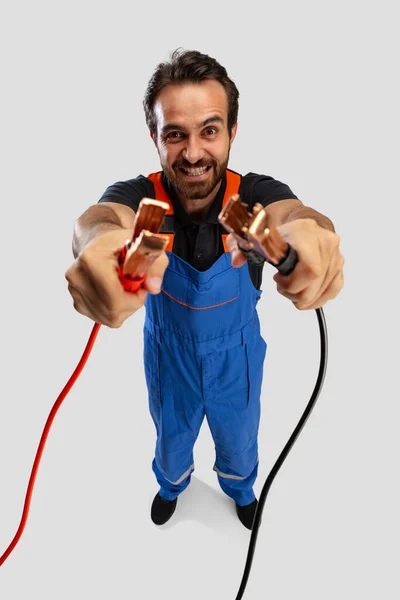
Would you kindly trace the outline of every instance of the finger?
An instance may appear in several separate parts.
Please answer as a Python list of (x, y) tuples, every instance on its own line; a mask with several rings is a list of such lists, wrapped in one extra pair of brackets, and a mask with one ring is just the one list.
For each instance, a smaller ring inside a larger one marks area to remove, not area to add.
[(238, 245), (237, 240), (233, 233), (231, 233), (227, 236), (226, 241), (226, 243), (228, 247), (230, 252), (234, 252), (233, 251), (238, 249)]
[(334, 299), (340, 292), (343, 287), (344, 283), (344, 279), (343, 272), (341, 271), (336, 274), (336, 275), (323, 293), (315, 302), (308, 306), (307, 305), (307, 310), (320, 308), (326, 304), (330, 300)]
[(290, 227), (294, 225), (294, 223), (288, 223), (277, 227), (283, 238), (290, 243), (297, 252), (298, 256), (298, 263), (292, 273), (287, 277), (276, 274), (274, 278), (281, 288), (292, 294), (299, 294), (309, 287), (311, 281), (315, 281), (313, 291), (318, 291), (318, 286), (324, 285), (324, 278), (328, 270), (326, 265), (330, 265), (334, 256), (339, 256), (339, 247), (340, 239), (336, 233), (323, 229), (318, 226), (316, 222), (310, 219), (301, 219), (295, 224), (302, 228), (301, 245), (297, 246), (300, 231), (290, 231)]
[(278, 231), (281, 234), (284, 240), (289, 242), (297, 253), (298, 257), (298, 262), (290, 275), (283, 275), (278, 273), (274, 276), (274, 280), (278, 283), (280, 287), (290, 293), (295, 294), (299, 293), (307, 287), (311, 280), (318, 280), (323, 276), (324, 270), (323, 266), (326, 262), (329, 256), (330, 252), (326, 253), (326, 244), (322, 246), (320, 238), (316, 233), (318, 226), (315, 221), (310, 221), (303, 219), (301, 225), (306, 226), (306, 230), (303, 233), (309, 241), (298, 246), (296, 238), (293, 241), (285, 228), (294, 225), (290, 223), (276, 227)]
[(76, 260), (64, 275), (68, 283), (68, 289), (73, 299), (75, 309), (82, 314), (94, 320), (96, 320), (104, 316), (98, 308), (95, 308), (96, 304), (92, 299), (96, 298), (96, 292), (90, 281), (83, 276), (77, 264)]
[(320, 256), (319, 259), (315, 259), (313, 263), (309, 265), (299, 262), (296, 265), (293, 271), (288, 275), (284, 275), (278, 272), (273, 277), (273, 278), (280, 290), (285, 291), (293, 295), (299, 294), (309, 287), (311, 282), (314, 281), (316, 286), (321, 285), (322, 269), (322, 260)]
[(73, 301), (73, 306), (76, 311), (84, 316), (85, 316), (96, 322), (101, 322), (101, 319), (98, 319), (93, 311), (89, 307), (83, 296), (79, 291), (70, 284), (69, 283), (68, 288), (70, 293)]
[(106, 256), (100, 254), (82, 255), (83, 260), (78, 266), (77, 277), (82, 283), (77, 285), (78, 289), (86, 290), (85, 281), (88, 281), (91, 285), (94, 293), (88, 290), (89, 297), (94, 305), (99, 307), (102, 313), (110, 323), (119, 320), (120, 315), (125, 314), (131, 314), (140, 308), (144, 303), (147, 295), (147, 291), (141, 288), (135, 293), (125, 291), (120, 280), (118, 273), (118, 253), (109, 252)]
[(232, 254), (232, 261), (231, 263), (233, 267), (238, 268), (242, 267), (247, 261), (247, 259), (245, 255), (239, 250), (235, 250)]
[(113, 311), (117, 309), (116, 303), (122, 301), (123, 289), (118, 273), (118, 253), (111, 251), (94, 253), (87, 248), (83, 254), (76, 259), (78, 277), (79, 277), (81, 284), (76, 287), (86, 291), (85, 281), (89, 283), (91, 289), (87, 289), (93, 300), (96, 300), (96, 304), (101, 304), (105, 310), (109, 310)]
[[(330, 264), (323, 281), (315, 296), (308, 304), (312, 304), (316, 302), (320, 296), (322, 296), (331, 284), (331, 283), (336, 277), (338, 273), (342, 272), (344, 261), (344, 259), (340, 252), (338, 248), (333, 252)], [(310, 293), (310, 298), (312, 295)]]
[[(85, 298), (78, 289), (69, 284), (69, 288), (73, 301), (74, 308), (81, 314), (100, 324), (113, 328), (119, 328), (129, 316), (131, 316), (133, 311), (130, 309), (126, 311), (120, 311), (116, 314), (104, 313), (96, 305), (92, 305), (86, 296)], [(144, 305), (144, 300), (140, 301), (140, 305)], [(142, 289), (141, 294), (147, 295)]]
[(238, 244), (238, 239), (235, 233), (230, 233), (226, 239), (227, 244), (231, 255), (231, 263), (233, 267), (238, 268), (244, 265), (248, 261), (244, 255), (240, 250)]
[(66, 278), (70, 281), (71, 293), (79, 296), (79, 305), (84, 314), (95, 321), (110, 327), (120, 326), (121, 318), (125, 319), (143, 305), (147, 294), (143, 289), (134, 294), (125, 291), (117, 274), (114, 290), (114, 297), (105, 304), (103, 297), (99, 296), (98, 290), (93, 284), (96, 280), (92, 273), (84, 272), (76, 264), (67, 273)]
[(299, 300), (302, 294), (309, 290), (313, 280), (319, 289), (320, 283), (318, 283), (316, 272), (312, 276), (309, 272), (302, 264), (297, 264), (292, 272), (288, 275), (284, 275), (278, 272), (272, 277), (276, 283), (278, 292), (285, 297), (293, 301), (295, 300)]
[(342, 272), (344, 259), (338, 250), (333, 253), (330, 265), (322, 284), (316, 292), (312, 287), (301, 294), (301, 301), (296, 307), (300, 309), (308, 309), (315, 305), (330, 287), (334, 280), (336, 280), (338, 275)]
[(168, 267), (169, 261), (167, 254), (164, 251), (152, 264), (149, 268), (147, 273), (146, 278), (143, 284), (143, 289), (152, 294), (158, 294), (161, 290), (162, 283), (166, 268)]
[(277, 285), (278, 292), (295, 303), (297, 308), (301, 309), (307, 309), (315, 303), (329, 285), (336, 275), (343, 267), (343, 258), (338, 250), (333, 253), (327, 270), (323, 278), (319, 278), (315, 281), (311, 278), (303, 289), (296, 293), (291, 292), (291, 287), (280, 286), (280, 281)]
[[(343, 257), (341, 257), (335, 263), (333, 268), (329, 272), (329, 276), (325, 279), (324, 284), (313, 298), (311, 293), (303, 296), (300, 300), (295, 301), (296, 307), (300, 310), (306, 310), (322, 306), (321, 302), (326, 303), (330, 298), (329, 294), (336, 295), (338, 294), (343, 284), (343, 272), (342, 268), (343, 264)], [(340, 286), (338, 290), (336, 291), (336, 286)]]

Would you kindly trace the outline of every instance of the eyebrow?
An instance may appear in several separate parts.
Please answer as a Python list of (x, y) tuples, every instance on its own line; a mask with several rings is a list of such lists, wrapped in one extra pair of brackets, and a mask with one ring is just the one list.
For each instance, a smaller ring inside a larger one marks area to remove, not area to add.
[[(161, 134), (164, 135), (169, 132), (178, 130), (179, 131), (185, 131), (185, 128), (179, 124), (169, 123), (164, 126), (161, 130)], [(225, 123), (222, 117), (215, 115), (208, 118), (199, 124), (199, 128), (203, 128), (211, 123), (219, 123), (222, 125)]]

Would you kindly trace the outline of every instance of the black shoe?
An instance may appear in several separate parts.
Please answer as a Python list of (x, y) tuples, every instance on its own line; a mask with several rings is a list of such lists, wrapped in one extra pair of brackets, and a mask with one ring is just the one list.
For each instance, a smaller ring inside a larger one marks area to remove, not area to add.
[(177, 497), (173, 501), (169, 501), (162, 498), (158, 492), (153, 501), (151, 509), (151, 518), (153, 522), (157, 525), (162, 525), (166, 523), (171, 517), (175, 511), (177, 503)]
[(236, 511), (240, 521), (247, 529), (252, 530), (253, 523), (258, 503), (257, 498), (251, 503), (244, 506), (240, 506), (236, 504)]

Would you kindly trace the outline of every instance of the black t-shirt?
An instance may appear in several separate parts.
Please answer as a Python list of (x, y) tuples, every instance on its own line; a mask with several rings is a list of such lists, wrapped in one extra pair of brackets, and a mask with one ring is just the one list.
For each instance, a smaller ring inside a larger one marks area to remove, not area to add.
[[(224, 175), (219, 191), (201, 224), (195, 222), (191, 216), (187, 214), (179, 200), (172, 186), (163, 174), (162, 183), (172, 203), (174, 211), (174, 237), (173, 252), (198, 270), (203, 271), (209, 269), (212, 265), (225, 251), (223, 245), (221, 234), (227, 232), (218, 222), (218, 216), (222, 209), (222, 202), (226, 187), (226, 176)], [(241, 201), (248, 204), (250, 212), (256, 202), (266, 206), (276, 201), (286, 199), (298, 199), (287, 185), (268, 176), (251, 173), (241, 176), (239, 191)], [(143, 197), (155, 198), (154, 183), (142, 174), (133, 179), (115, 183), (108, 187), (98, 202), (116, 202), (131, 207), (136, 213), (139, 203)], [(249, 271), (253, 284), (258, 290), (261, 286), (263, 265), (257, 267), (249, 262)]]

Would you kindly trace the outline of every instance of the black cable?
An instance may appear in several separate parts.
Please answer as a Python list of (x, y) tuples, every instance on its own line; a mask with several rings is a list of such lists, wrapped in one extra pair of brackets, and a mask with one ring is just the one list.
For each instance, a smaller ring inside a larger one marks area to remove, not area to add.
[(263, 510), (267, 495), (274, 479), (311, 413), (321, 390), (325, 376), (327, 364), (327, 332), (325, 318), (321, 307), (316, 310), (320, 333), (321, 353), (319, 370), (315, 387), (310, 400), (299, 422), (288, 441), (271, 471), (262, 489), (254, 519), (247, 557), (244, 572), (239, 590), (235, 600), (241, 600), (243, 596), (248, 580), (252, 563), (260, 524)]

